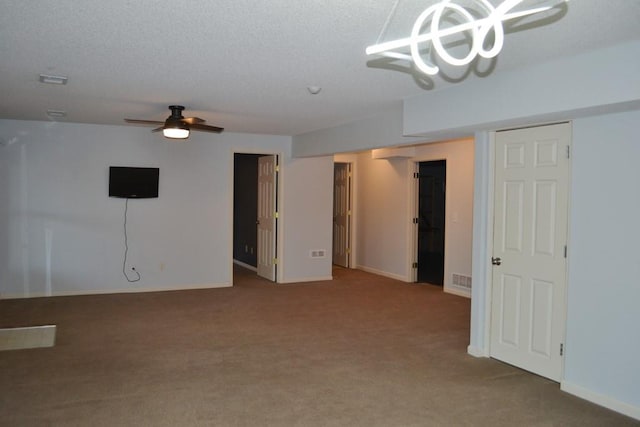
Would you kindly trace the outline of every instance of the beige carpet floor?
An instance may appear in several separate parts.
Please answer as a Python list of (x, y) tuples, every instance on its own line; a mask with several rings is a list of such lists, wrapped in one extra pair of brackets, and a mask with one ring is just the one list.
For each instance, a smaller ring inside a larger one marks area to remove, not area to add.
[(280, 285), (271, 284), (242, 269), (237, 269), (234, 288), (153, 293), (63, 297), (0, 301), (0, 327), (57, 324), (56, 347), (0, 352), (0, 426), (603, 426), (636, 425), (640, 423), (562, 392), (557, 384), (494, 360), (467, 356), (470, 300), (442, 293), (441, 289), (430, 285), (412, 285), (353, 270), (335, 269), (332, 282)]

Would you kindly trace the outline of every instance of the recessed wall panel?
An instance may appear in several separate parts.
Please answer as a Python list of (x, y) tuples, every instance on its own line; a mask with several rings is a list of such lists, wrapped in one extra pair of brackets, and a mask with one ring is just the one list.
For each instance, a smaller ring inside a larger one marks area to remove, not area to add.
[(551, 356), (551, 326), (553, 303), (553, 283), (539, 280), (532, 280), (531, 293), (531, 318), (530, 322), (531, 328), (531, 335), (530, 350), (534, 353), (547, 358)]
[(517, 144), (513, 143), (505, 146), (505, 155), (504, 157), (505, 163), (504, 167), (507, 169), (518, 168), (525, 168), (525, 146), (523, 143)]
[(504, 241), (503, 246), (504, 251), (522, 252), (524, 211), (524, 182), (520, 181), (511, 181), (505, 183), (504, 198), (504, 223), (503, 237)]
[(545, 140), (535, 141), (534, 146), (535, 147), (534, 152), (535, 152), (534, 165), (536, 167), (543, 167), (558, 166), (558, 150), (559, 144), (557, 139), (551, 139), (549, 140)]
[(539, 255), (553, 256), (555, 252), (554, 246), (556, 231), (557, 189), (557, 183), (554, 181), (536, 181), (534, 184), (534, 204), (535, 208), (534, 213), (535, 216), (533, 226), (533, 253)]
[(520, 341), (519, 332), (520, 305), (522, 282), (522, 278), (514, 275), (503, 275), (501, 283), (502, 313), (501, 312), (500, 326), (501, 336), (500, 334), (501, 343), (515, 347), (517, 347)]

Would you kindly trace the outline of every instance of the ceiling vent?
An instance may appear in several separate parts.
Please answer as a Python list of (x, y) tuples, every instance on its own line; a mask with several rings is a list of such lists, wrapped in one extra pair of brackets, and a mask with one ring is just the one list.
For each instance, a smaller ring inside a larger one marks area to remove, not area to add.
[(47, 114), (48, 117), (55, 118), (63, 118), (67, 116), (67, 115), (66, 111), (58, 110), (47, 110), (46, 114)]
[(40, 74), (39, 76), (39, 80), (41, 83), (50, 84), (66, 85), (69, 77), (63, 76), (50, 75), (44, 74)]

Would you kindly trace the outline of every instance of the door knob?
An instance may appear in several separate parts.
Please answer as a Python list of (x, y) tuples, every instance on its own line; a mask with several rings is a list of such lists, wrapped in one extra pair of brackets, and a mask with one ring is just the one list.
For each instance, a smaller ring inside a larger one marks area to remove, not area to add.
[(501, 258), (497, 257), (491, 257), (492, 265), (501, 265)]

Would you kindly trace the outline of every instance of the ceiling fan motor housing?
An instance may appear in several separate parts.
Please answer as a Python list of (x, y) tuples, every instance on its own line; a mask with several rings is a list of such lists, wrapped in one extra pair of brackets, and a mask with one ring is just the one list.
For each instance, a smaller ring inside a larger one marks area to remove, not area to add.
[(173, 105), (168, 107), (172, 112), (170, 116), (166, 119), (164, 127), (167, 128), (176, 128), (189, 130), (189, 126), (183, 121), (184, 119), (182, 112), (185, 107), (177, 105)]
[(168, 107), (171, 111), (172, 112), (170, 118), (174, 118), (183, 119), (182, 111), (186, 108), (185, 107), (180, 105), (173, 105)]

